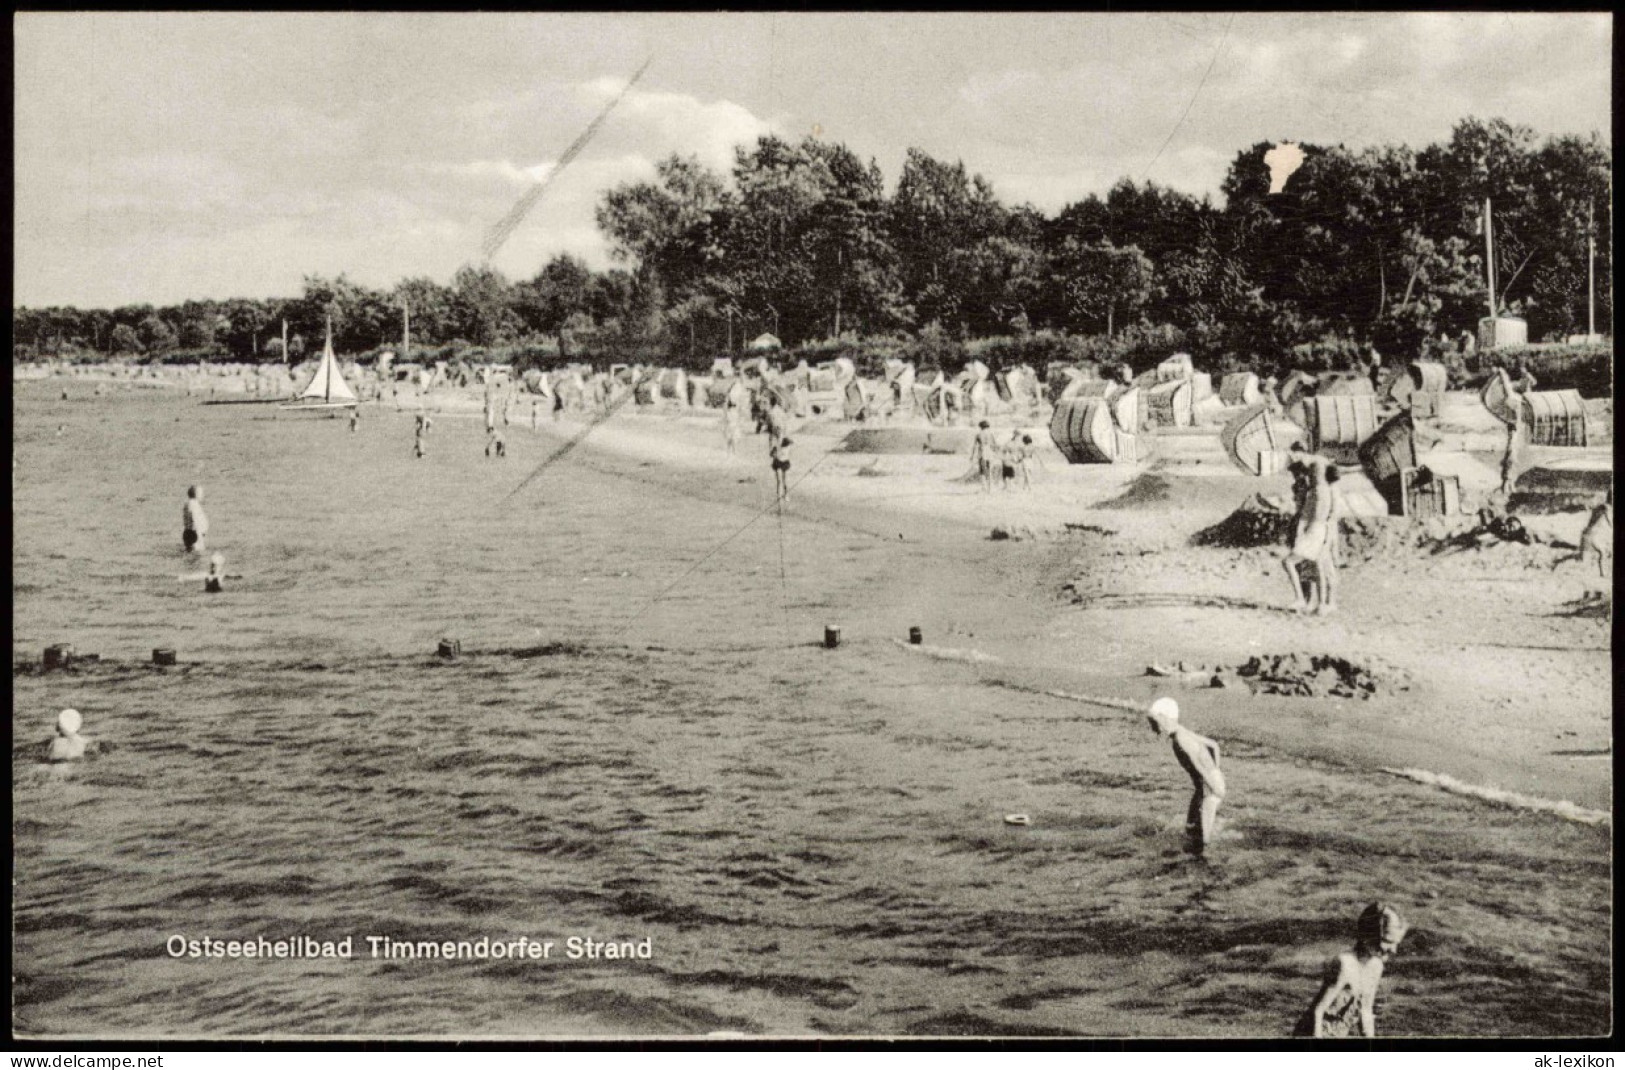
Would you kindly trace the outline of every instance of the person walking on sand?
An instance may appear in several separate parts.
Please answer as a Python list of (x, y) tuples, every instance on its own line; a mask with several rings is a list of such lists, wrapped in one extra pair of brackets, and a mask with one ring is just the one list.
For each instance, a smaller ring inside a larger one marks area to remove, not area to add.
[(414, 437), (414, 456), (420, 459), (426, 455), (426, 439), (430, 426), (429, 416), (423, 412), (419, 412), (416, 417)]
[(1217, 742), (1179, 725), (1179, 706), (1172, 698), (1162, 697), (1153, 702), (1148, 712), (1148, 721), (1155, 735), (1169, 739), (1176, 759), (1192, 781), (1193, 792), (1186, 819), (1187, 849), (1201, 857), (1212, 840), (1216, 825), (1217, 810), (1226, 792), (1225, 780), (1219, 766), (1220, 750)]
[(731, 457), (735, 455), (738, 442), (741, 436), (741, 415), (739, 407), (731, 396), (724, 402), (723, 415), (723, 427), (725, 450), (727, 455)]
[(183, 508), (183, 526), (182, 539), (184, 548), (188, 551), (204, 552), (209, 526), (208, 518), (203, 508), (203, 486), (194, 485), (188, 488), (187, 500)]
[(1512, 417), (1506, 428), (1506, 438), (1500, 468), (1500, 479), (1499, 492), (1509, 497), (1513, 491), (1520, 464), (1523, 439), (1521, 405), (1515, 402), (1512, 407)]
[(55, 763), (79, 760), (84, 757), (92, 742), (80, 734), (83, 719), (77, 710), (69, 708), (61, 711), (57, 721), (55, 736), (50, 740), (46, 748), (46, 760)]
[(789, 438), (780, 438), (774, 442), (770, 448), (770, 456), (771, 468), (774, 474), (777, 500), (788, 505), (789, 495), (788, 475), (791, 465), (789, 452), (792, 442)]
[(1032, 436), (1024, 434), (1021, 439), (1021, 447), (1018, 460), (1019, 473), (1023, 490), (1032, 491), (1032, 475), (1031, 471), (1034, 448)]
[(1324, 572), (1328, 569), (1333, 505), (1331, 487), (1327, 475), (1330, 463), (1326, 458), (1295, 449), (1288, 451), (1289, 460), (1302, 467), (1303, 496), (1295, 517), (1293, 543), (1281, 562), (1291, 581), (1294, 598), (1293, 608), (1300, 613), (1310, 609), (1311, 605), (1304, 591), (1305, 583), (1300, 569), (1304, 563), (1314, 563), (1317, 568), (1317, 576), (1312, 586), (1317, 612), (1329, 612), (1334, 608), (1326, 603)]
[(1606, 559), (1611, 557), (1613, 541), (1612, 490), (1608, 490), (1604, 500), (1594, 507), (1587, 524), (1580, 537), (1578, 549), (1573, 553), (1559, 558), (1550, 566), (1554, 570), (1564, 563), (1577, 560), (1583, 564), (1588, 558), (1595, 558), (1599, 576), (1606, 579)]
[(1356, 924), (1356, 942), (1352, 951), (1341, 954), (1326, 967), (1321, 988), (1314, 1002), (1296, 1024), (1293, 1035), (1300, 1037), (1337, 1038), (1356, 1036), (1371, 1038), (1376, 1036), (1374, 1002), (1387, 959), (1392, 956), (1408, 931), (1406, 924), (1396, 909), (1375, 901), (1365, 908)]
[(984, 493), (991, 493), (993, 482), (995, 456), (999, 451), (997, 440), (987, 419), (979, 422), (979, 430), (973, 441), (972, 452), (972, 462), (977, 472)]

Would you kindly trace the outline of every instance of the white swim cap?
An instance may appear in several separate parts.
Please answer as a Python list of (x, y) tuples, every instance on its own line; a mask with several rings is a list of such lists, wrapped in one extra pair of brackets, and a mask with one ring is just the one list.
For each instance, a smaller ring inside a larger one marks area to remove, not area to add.
[(82, 723), (82, 716), (76, 709), (69, 708), (61, 711), (57, 722), (59, 730), (67, 736), (78, 732)]
[(1161, 697), (1154, 701), (1149, 710), (1149, 714), (1177, 722), (1179, 715), (1179, 707), (1174, 699), (1167, 697)]

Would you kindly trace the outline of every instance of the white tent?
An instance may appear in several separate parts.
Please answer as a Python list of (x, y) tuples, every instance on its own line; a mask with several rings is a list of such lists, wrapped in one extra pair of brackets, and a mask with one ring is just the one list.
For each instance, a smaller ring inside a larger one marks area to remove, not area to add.
[(770, 333), (764, 333), (749, 343), (747, 348), (758, 351), (781, 349), (782, 345), (779, 339)]

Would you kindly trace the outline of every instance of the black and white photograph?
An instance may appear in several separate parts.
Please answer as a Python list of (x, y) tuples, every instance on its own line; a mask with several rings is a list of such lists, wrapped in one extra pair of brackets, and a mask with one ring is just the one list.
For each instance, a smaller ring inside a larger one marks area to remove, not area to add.
[(754, 1042), (1265, 1041), (1606, 1042), (1613, 1032), (1612, 14), (1607, 12), (30, 12), (13, 13), (12, 1039), (29, 1042)]

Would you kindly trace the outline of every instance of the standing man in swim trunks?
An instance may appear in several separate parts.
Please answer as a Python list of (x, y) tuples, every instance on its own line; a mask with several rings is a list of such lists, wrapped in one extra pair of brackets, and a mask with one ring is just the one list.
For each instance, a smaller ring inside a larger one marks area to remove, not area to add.
[(194, 485), (188, 488), (188, 497), (183, 509), (183, 528), (182, 539), (184, 548), (188, 551), (202, 552), (205, 548), (206, 537), (209, 529), (209, 521), (202, 504), (203, 498), (203, 486)]
[(1377, 901), (1366, 908), (1357, 921), (1357, 939), (1353, 951), (1340, 954), (1327, 968), (1321, 989), (1314, 1003), (1296, 1025), (1293, 1035), (1341, 1038), (1358, 1035), (1368, 1038), (1375, 1037), (1374, 1000), (1387, 960), (1396, 950), (1407, 931), (1407, 926), (1397, 911)]
[(1175, 757), (1192, 781), (1193, 793), (1187, 814), (1187, 845), (1192, 854), (1201, 856), (1212, 839), (1216, 824), (1216, 812), (1226, 792), (1225, 780), (1219, 767), (1220, 753), (1218, 743), (1179, 725), (1179, 706), (1172, 698), (1164, 697), (1156, 700), (1148, 710), (1148, 721), (1155, 735), (1170, 739)]
[(1323, 613), (1332, 611), (1325, 601), (1324, 571), (1330, 567), (1332, 508), (1332, 493), (1327, 474), (1330, 463), (1328, 459), (1292, 448), (1288, 453), (1290, 461), (1301, 465), (1305, 472), (1306, 491), (1295, 522), (1293, 544), (1281, 561), (1292, 585), (1295, 610), (1300, 613), (1309, 610), (1310, 604), (1303, 592), (1304, 583), (1299, 566), (1312, 562), (1317, 568), (1317, 577), (1313, 587), (1318, 610)]
[(984, 493), (990, 493), (993, 485), (994, 459), (999, 451), (998, 443), (988, 421), (983, 419), (979, 424), (979, 430), (973, 442), (972, 457)]
[(793, 442), (787, 438), (780, 438), (774, 442), (770, 448), (771, 467), (774, 474), (777, 500), (788, 505), (789, 488), (788, 483), (788, 473), (791, 466), (789, 450)]

